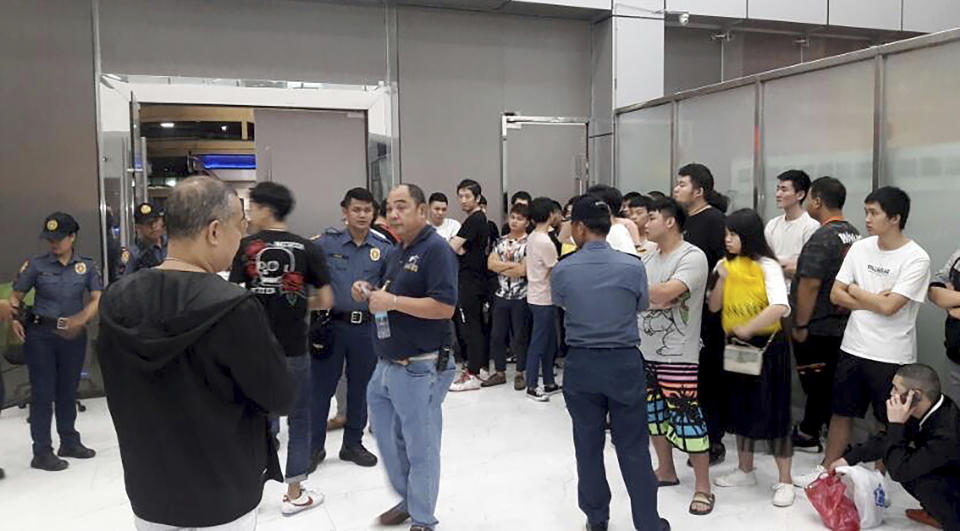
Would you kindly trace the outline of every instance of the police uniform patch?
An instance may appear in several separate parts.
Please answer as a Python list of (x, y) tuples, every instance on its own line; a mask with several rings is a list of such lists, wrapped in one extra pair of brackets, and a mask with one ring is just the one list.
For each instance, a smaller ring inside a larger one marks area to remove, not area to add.
[(59, 226), (57, 220), (53, 219), (51, 219), (46, 223), (46, 227), (47, 231), (52, 231), (50, 232), (57, 230), (58, 226)]
[(22, 265), (19, 270), (19, 273), (23, 273), (29, 266), (29, 259), (22, 264)]
[(381, 252), (379, 248), (374, 247), (370, 249), (369, 256), (371, 261), (376, 262), (380, 260), (381, 256)]
[(82, 262), (78, 262), (75, 266), (75, 272), (80, 275), (86, 274), (87, 270), (86, 264)]
[(145, 204), (141, 205), (140, 210), (141, 214), (146, 215), (151, 214), (152, 210), (151, 206), (148, 204)]

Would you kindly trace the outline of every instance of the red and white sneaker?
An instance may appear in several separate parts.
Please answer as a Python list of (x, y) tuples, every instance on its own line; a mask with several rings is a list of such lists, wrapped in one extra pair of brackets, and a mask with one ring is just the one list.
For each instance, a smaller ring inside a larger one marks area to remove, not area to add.
[(292, 500), (286, 495), (283, 496), (283, 500), (281, 506), (281, 513), (285, 516), (291, 516), (298, 513), (318, 506), (322, 504), (325, 497), (321, 494), (302, 487), (300, 497)]
[(449, 389), (452, 392), (457, 392), (477, 390), (481, 389), (481, 381), (479, 378), (468, 371), (464, 370), (461, 374), (451, 385)]

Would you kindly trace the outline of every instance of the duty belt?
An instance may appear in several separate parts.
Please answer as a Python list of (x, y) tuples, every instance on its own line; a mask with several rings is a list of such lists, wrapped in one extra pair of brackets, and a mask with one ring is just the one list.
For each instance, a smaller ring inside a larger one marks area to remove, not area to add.
[(371, 315), (368, 311), (352, 311), (350, 312), (336, 312), (331, 315), (334, 320), (347, 322), (351, 324), (358, 325), (367, 323), (372, 320)]
[(59, 330), (63, 330), (67, 329), (67, 318), (61, 317), (59, 318), (43, 316), (35, 314), (32, 314), (28, 316), (25, 324), (28, 324), (46, 328), (55, 328)]

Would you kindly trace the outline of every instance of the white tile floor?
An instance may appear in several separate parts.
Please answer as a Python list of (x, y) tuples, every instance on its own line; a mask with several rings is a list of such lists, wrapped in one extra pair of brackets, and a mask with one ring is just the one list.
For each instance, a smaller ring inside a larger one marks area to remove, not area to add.
[[(440, 530), (472, 531), (520, 529), (534, 531), (583, 530), (584, 517), (576, 504), (576, 478), (570, 423), (561, 395), (542, 405), (525, 399), (509, 385), (447, 396), (444, 408), (443, 470), (438, 511)], [(87, 445), (99, 451), (96, 459), (72, 462), (68, 471), (52, 473), (29, 469), (30, 449), (26, 410), (8, 409), (0, 417), (0, 463), (8, 477), (0, 482), (0, 528), (6, 531), (35, 530), (133, 530), (132, 515), (125, 493), (116, 437), (103, 399), (86, 400), (87, 412), (79, 414), (78, 427)], [(355, 531), (381, 529), (372, 523), (375, 516), (396, 502), (381, 468), (365, 469), (336, 459), (342, 432), (333, 432), (327, 443), (329, 458), (307, 484), (327, 495), (324, 506), (290, 518), (281, 517), (279, 506), (284, 486), (269, 482), (259, 509), (259, 530)], [(799, 489), (796, 504), (783, 510), (771, 506), (769, 487), (776, 477), (772, 458), (757, 456), (760, 484), (754, 488), (717, 490), (717, 504), (713, 515), (697, 518), (686, 513), (692, 493), (692, 470), (679, 466), (681, 486), (659, 490), (660, 515), (669, 518), (675, 530), (748, 531), (825, 529)], [(611, 530), (624, 531), (632, 529), (627, 497), (612, 448), (607, 449), (607, 471), (614, 497), (611, 508)], [(929, 529), (907, 521), (902, 510), (917, 504), (898, 486), (892, 495), (893, 503), (884, 529)], [(796, 474), (808, 471), (818, 458), (798, 453), (793, 464)], [(735, 467), (733, 460), (712, 470), (722, 473)], [(368, 447), (376, 452), (375, 442), (367, 436)], [(684, 459), (677, 453), (678, 464)]]

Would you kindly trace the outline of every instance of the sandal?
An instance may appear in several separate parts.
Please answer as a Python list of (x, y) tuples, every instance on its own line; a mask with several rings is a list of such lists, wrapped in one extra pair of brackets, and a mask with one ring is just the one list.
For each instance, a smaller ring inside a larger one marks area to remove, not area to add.
[(658, 478), (658, 487), (662, 488), (665, 487), (670, 487), (679, 485), (680, 483), (679, 479), (669, 480), (659, 480)]
[[(715, 495), (711, 493), (710, 494), (700, 491), (696, 491), (689, 507), (689, 513), (698, 516), (704, 516), (710, 514), (713, 510), (715, 502)], [(708, 509), (704, 511), (698, 511), (693, 508), (695, 504), (707, 505)]]

